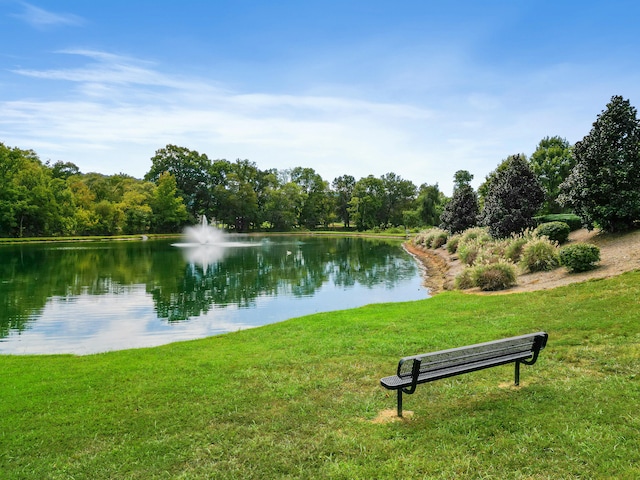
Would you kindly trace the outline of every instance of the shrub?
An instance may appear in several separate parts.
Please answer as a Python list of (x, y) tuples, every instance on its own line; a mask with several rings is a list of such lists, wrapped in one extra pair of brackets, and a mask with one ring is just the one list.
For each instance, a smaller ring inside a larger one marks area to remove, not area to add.
[(514, 236), (510, 241), (505, 250), (504, 255), (506, 259), (516, 264), (520, 259), (522, 254), (523, 246), (530, 240), (522, 236)]
[(595, 263), (600, 260), (600, 249), (595, 245), (584, 243), (575, 243), (577, 244), (568, 245), (560, 249), (559, 253), (560, 263), (564, 266), (571, 272), (580, 272), (589, 270), (595, 268)]
[(455, 288), (463, 290), (473, 288), (475, 284), (472, 273), (474, 269), (469, 267), (464, 269), (461, 273), (456, 276), (455, 281)]
[(449, 238), (447, 242), (447, 249), (448, 253), (453, 254), (457, 252), (458, 246), (461, 239), (461, 235), (457, 234), (450, 237)]
[(534, 217), (538, 225), (543, 223), (550, 222), (558, 221), (563, 222), (569, 225), (571, 232), (582, 228), (582, 221), (580, 217), (574, 214), (548, 214), (542, 216)]
[(477, 240), (481, 243), (485, 243), (492, 240), (492, 238), (488, 232), (488, 228), (484, 227), (475, 227), (466, 230), (462, 234), (461, 242), (467, 242), (471, 240)]
[(447, 243), (447, 240), (449, 235), (446, 231), (438, 229), (434, 229), (431, 245), (431, 248), (436, 249), (442, 246)]
[(414, 238), (414, 244), (419, 245), (425, 248), (439, 248), (447, 242), (448, 232), (437, 228), (434, 228), (421, 232)]
[(551, 270), (559, 266), (559, 260), (557, 248), (557, 244), (547, 238), (543, 237), (542, 238), (531, 240), (524, 245), (520, 262), (522, 269), (529, 272), (546, 271)]
[(569, 225), (563, 222), (557, 221), (541, 223), (535, 230), (534, 233), (537, 237), (541, 237), (546, 236), (551, 240), (556, 242), (560, 244), (565, 243), (568, 239), (570, 231)]
[(413, 243), (418, 246), (425, 246), (425, 242), (427, 237), (427, 231), (422, 231), (415, 235), (413, 239)]
[(460, 259), (463, 263), (470, 266), (473, 265), (481, 250), (481, 243), (476, 239), (468, 241), (459, 243), (457, 252)]
[(472, 274), (474, 285), (485, 291), (489, 291), (502, 290), (516, 285), (516, 270), (514, 265), (503, 260), (490, 264), (483, 264), (473, 267)]

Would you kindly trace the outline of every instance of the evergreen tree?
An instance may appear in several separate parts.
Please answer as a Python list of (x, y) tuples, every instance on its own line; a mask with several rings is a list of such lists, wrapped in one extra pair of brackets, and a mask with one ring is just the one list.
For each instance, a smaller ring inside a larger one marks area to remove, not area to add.
[(565, 179), (569, 176), (574, 166), (575, 162), (571, 152), (571, 147), (568, 141), (558, 136), (546, 137), (540, 141), (536, 150), (532, 155), (530, 161), (531, 168), (538, 178), (545, 192), (545, 200), (542, 211), (545, 213), (561, 213), (563, 210), (558, 201), (558, 197), (560, 193), (560, 186)]
[(560, 200), (563, 204), (572, 207), (577, 215), (581, 217), (584, 226), (590, 229), (596, 226), (610, 232), (626, 230), (634, 227), (640, 219), (640, 126), (636, 109), (620, 96), (614, 96), (603, 112), (597, 118), (590, 133), (575, 145), (573, 152), (577, 164), (561, 188), (562, 192)]
[(518, 233), (529, 227), (534, 227), (533, 217), (540, 208), (544, 200), (544, 192), (537, 178), (530, 167), (525, 156), (517, 154), (509, 157), (496, 171), (493, 179), (489, 185), (480, 219), (481, 224), (489, 227), (489, 232), (493, 238), (503, 238), (508, 236), (512, 233)]
[(451, 200), (445, 206), (441, 216), (441, 221), (440, 228), (455, 233), (461, 232), (477, 225), (477, 221), (479, 210), (477, 194), (470, 185), (473, 175), (465, 170), (458, 170), (454, 176), (454, 192)]

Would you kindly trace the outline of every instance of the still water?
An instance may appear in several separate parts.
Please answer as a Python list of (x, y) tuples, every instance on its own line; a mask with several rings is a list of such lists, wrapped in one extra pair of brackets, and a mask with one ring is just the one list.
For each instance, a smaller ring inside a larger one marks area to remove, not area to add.
[(405, 301), (428, 298), (428, 291), (422, 285), (421, 272), (415, 260), (402, 249), (398, 241), (355, 238), (328, 238), (308, 236), (274, 237), (252, 237), (236, 239), (223, 247), (175, 245), (175, 240), (70, 243), (0, 246), (0, 354), (39, 354), (62, 353), (85, 354), (132, 348), (155, 346), (177, 341), (200, 338), (277, 322), (312, 313), (351, 308), (373, 303)]

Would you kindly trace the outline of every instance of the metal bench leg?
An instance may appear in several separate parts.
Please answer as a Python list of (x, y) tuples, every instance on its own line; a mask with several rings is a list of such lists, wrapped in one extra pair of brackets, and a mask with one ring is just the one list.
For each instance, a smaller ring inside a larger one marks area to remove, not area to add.
[(515, 363), (515, 385), (517, 386), (519, 385), (520, 375), (520, 363), (521, 362), (517, 361)]
[(398, 389), (397, 392), (397, 413), (398, 417), (402, 417), (402, 389)]

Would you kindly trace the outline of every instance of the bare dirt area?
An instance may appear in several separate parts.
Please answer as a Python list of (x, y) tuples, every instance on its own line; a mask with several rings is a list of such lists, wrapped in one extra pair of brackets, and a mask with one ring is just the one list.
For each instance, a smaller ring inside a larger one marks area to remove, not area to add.
[[(483, 292), (478, 289), (465, 290), (465, 292), (483, 294), (504, 294), (547, 289), (592, 279), (608, 278), (626, 272), (640, 269), (640, 230), (619, 234), (610, 234), (582, 229), (571, 233), (567, 244), (579, 242), (590, 243), (599, 246), (601, 259), (596, 268), (590, 271), (578, 273), (569, 273), (564, 266), (548, 272), (541, 272), (518, 275), (518, 284), (510, 289), (497, 292)], [(408, 252), (420, 260), (425, 268), (425, 284), (432, 294), (436, 294), (444, 290), (454, 289), (454, 279), (465, 267), (456, 256), (448, 253), (445, 247), (423, 250), (408, 242), (404, 245)]]

